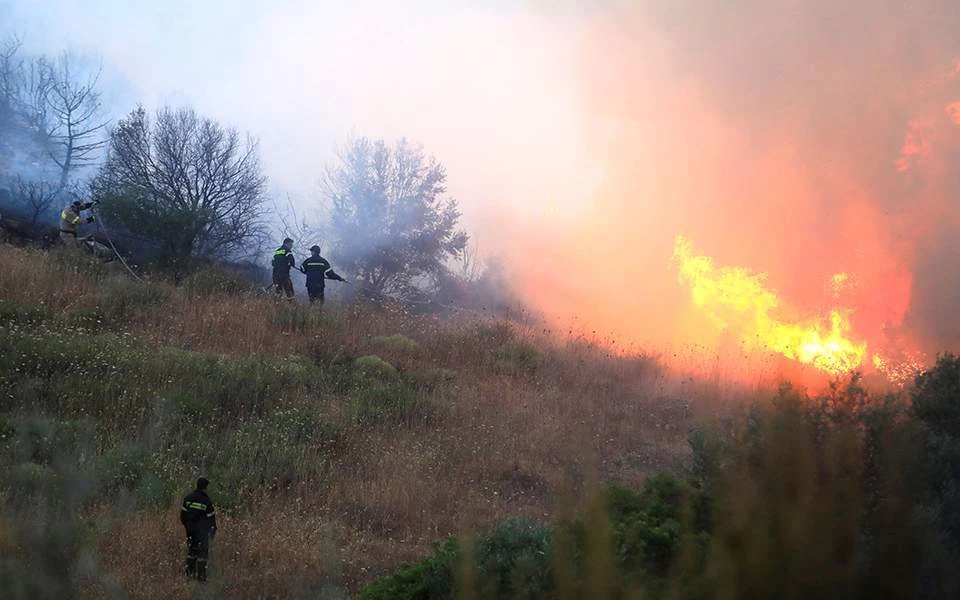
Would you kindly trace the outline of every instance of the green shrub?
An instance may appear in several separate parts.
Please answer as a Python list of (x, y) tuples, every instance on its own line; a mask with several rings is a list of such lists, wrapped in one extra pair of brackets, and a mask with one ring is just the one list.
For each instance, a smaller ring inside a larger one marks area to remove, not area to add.
[[(376, 580), (363, 590), (360, 597), (365, 600), (417, 600), (450, 599), (458, 595), (456, 590), (472, 580), (475, 584), (474, 594), (478, 598), (548, 598), (550, 589), (550, 563), (551, 533), (549, 528), (531, 521), (513, 519), (505, 521), (489, 532), (478, 537), (465, 548), (458, 540), (451, 538), (434, 545), (433, 553), (421, 561), (403, 566), (394, 574)], [(469, 566), (463, 564), (465, 557), (470, 557)]]
[(691, 490), (677, 478), (668, 474), (658, 474), (646, 480), (640, 493), (613, 485), (609, 491), (609, 501), (610, 518), (613, 528), (618, 565), (626, 572), (640, 572), (662, 577), (666, 575), (679, 550), (684, 505), (692, 495)]
[(354, 360), (353, 365), (357, 380), (359, 384), (382, 381), (390, 381), (396, 378), (398, 373), (395, 367), (378, 356), (374, 355), (362, 356)]
[(547, 598), (551, 588), (551, 570), (552, 532), (547, 526), (525, 519), (510, 519), (500, 524), (492, 531), (479, 537), (474, 545), (476, 566), (475, 577), (478, 598)]
[(417, 562), (401, 566), (394, 574), (380, 578), (368, 585), (360, 594), (360, 600), (424, 600), (453, 598), (454, 582), (457, 566), (460, 560), (461, 552), (459, 541), (453, 537), (441, 542), (435, 543), (431, 556)]
[(420, 345), (414, 340), (401, 334), (395, 334), (390, 336), (380, 336), (373, 338), (373, 343), (387, 351), (397, 353), (414, 354), (420, 350)]

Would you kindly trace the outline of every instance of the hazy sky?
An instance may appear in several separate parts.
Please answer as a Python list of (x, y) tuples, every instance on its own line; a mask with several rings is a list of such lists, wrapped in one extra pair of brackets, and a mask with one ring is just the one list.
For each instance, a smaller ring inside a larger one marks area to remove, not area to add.
[[(572, 27), (568, 37), (557, 35), (563, 21), (494, 1), (476, 9), (476, 3), (450, 1), (388, 2), (338, 2), (225, 0), (142, 2), (118, 0), (0, 0), (0, 13), (14, 30), (24, 33), (30, 49), (51, 52), (64, 48), (104, 57), (104, 87), (111, 93), (114, 106), (125, 111), (138, 102), (148, 106), (188, 103), (204, 113), (251, 132), (261, 140), (265, 163), (275, 189), (305, 195), (314, 191), (319, 170), (337, 146), (354, 134), (390, 138), (405, 136), (421, 142), (450, 168), (450, 185), (475, 229), (491, 227), (481, 205), (491, 202), (514, 206), (520, 218), (528, 196), (542, 198), (583, 187), (574, 171), (579, 165), (573, 60), (578, 45)], [(545, 204), (536, 202), (530, 213), (535, 217)]]

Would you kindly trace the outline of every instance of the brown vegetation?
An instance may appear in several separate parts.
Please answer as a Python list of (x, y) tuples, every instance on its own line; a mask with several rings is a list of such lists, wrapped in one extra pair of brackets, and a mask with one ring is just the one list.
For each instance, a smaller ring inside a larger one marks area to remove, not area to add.
[[(564, 502), (582, 503), (588, 476), (634, 484), (650, 472), (680, 468), (687, 452), (686, 437), (693, 416), (687, 404), (664, 394), (664, 375), (653, 359), (617, 356), (589, 344), (556, 340), (495, 318), (444, 318), (409, 314), (400, 308), (362, 305), (315, 307), (287, 305), (237, 289), (237, 282), (198, 279), (176, 288), (160, 281), (143, 285), (129, 279), (112, 265), (93, 265), (76, 256), (0, 247), (0, 298), (11, 305), (42, 310), (37, 327), (76, 337), (115, 333), (132, 343), (233, 357), (254, 356), (306, 361), (325, 373), (353, 364), (362, 356), (378, 356), (395, 367), (411, 394), (398, 414), (382, 415), (378, 406), (404, 389), (366, 398), (363, 385), (293, 386), (266, 401), (267, 412), (300, 408), (317, 412), (335, 431), (331, 442), (309, 447), (296, 457), (294, 476), (248, 488), (221, 513), (221, 530), (213, 550), (214, 577), (210, 584), (229, 597), (276, 597), (341, 588), (352, 594), (371, 579), (425, 553), (433, 540), (494, 524), (507, 516), (553, 517)], [(132, 597), (188, 597), (194, 586), (180, 577), (183, 537), (176, 515), (177, 495), (171, 495), (165, 510), (132, 509), (122, 492), (84, 508), (84, 521), (96, 524), (98, 576), (84, 580), (84, 589), (98, 597), (115, 585)], [(110, 435), (133, 431), (140, 441), (148, 437), (151, 406), (139, 406), (139, 418), (101, 416)], [(229, 404), (240, 412), (217, 414), (219, 422), (195, 427), (228, 428), (243, 422), (244, 397)], [(181, 465), (173, 475), (182, 495), (197, 474)], [(6, 401), (0, 411), (13, 415), (31, 405), (29, 397)], [(236, 460), (264, 457), (266, 447)], [(130, 402), (151, 402), (151, 394), (142, 394)], [(218, 501), (218, 481), (212, 480), (211, 495)], [(238, 464), (240, 470), (260, 468), (254, 464)]]

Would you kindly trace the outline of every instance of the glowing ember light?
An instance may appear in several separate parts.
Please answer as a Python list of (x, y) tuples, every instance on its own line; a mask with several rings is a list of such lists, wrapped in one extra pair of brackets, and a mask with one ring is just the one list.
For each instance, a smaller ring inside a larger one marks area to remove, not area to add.
[(776, 293), (764, 286), (765, 276), (740, 267), (716, 267), (709, 257), (695, 255), (689, 241), (678, 235), (673, 258), (679, 262), (680, 282), (690, 286), (693, 302), (721, 327), (737, 332), (745, 345), (757, 344), (761, 347), (835, 375), (848, 372), (861, 365), (866, 349), (866, 343), (852, 341), (847, 337), (850, 327), (847, 311), (836, 309), (830, 311), (828, 326), (823, 319), (814, 319), (803, 322), (790, 322), (783, 320), (776, 315), (782, 304)]
[(890, 382), (900, 386), (903, 386), (909, 383), (923, 370), (926, 363), (925, 359), (920, 353), (903, 353), (903, 356), (895, 357), (885, 357), (875, 353), (872, 360), (874, 368), (885, 376)]

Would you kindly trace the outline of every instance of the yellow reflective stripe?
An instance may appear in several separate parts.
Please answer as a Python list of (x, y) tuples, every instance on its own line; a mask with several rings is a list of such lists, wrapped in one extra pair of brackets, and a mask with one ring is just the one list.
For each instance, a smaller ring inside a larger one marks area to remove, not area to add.
[(68, 215), (66, 210), (63, 210), (61, 214), (61, 219), (66, 220), (68, 220)]
[(333, 271), (332, 267), (328, 267), (325, 271), (325, 272), (329, 272)]
[(186, 505), (189, 509), (190, 508), (198, 510), (206, 510), (207, 508), (206, 504), (201, 503), (191, 502), (187, 502)]
[(283, 255), (287, 254), (287, 251), (284, 249), (280, 249), (275, 251), (275, 255)]

